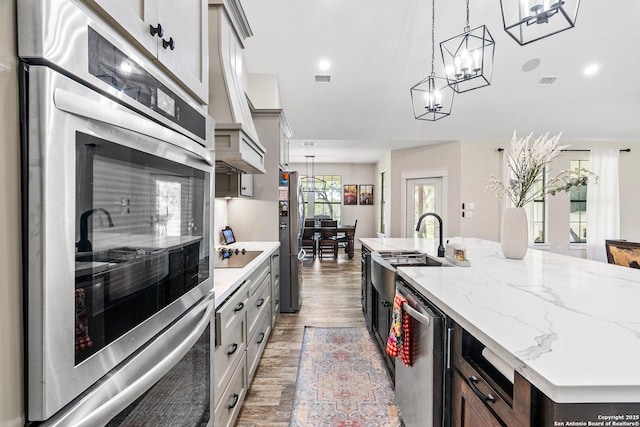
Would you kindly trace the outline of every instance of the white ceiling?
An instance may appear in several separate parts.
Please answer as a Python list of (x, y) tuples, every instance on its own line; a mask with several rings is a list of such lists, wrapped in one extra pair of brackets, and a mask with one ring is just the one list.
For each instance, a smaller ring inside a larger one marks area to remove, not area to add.
[[(375, 162), (386, 152), (393, 149), (452, 140), (508, 142), (514, 130), (521, 134), (563, 131), (563, 142), (614, 141), (626, 144), (640, 141), (640, 0), (619, 0), (608, 2), (582, 1), (575, 28), (521, 47), (504, 32), (498, 0), (470, 0), (470, 28), (486, 24), (496, 43), (493, 77), (490, 86), (455, 96), (452, 115), (433, 123), (414, 119), (409, 89), (430, 73), (431, 45), (431, 0), (242, 0), (243, 6), (255, 36), (246, 40), (245, 59), (249, 73), (269, 73), (278, 75), (282, 104), (293, 133), (290, 162), (304, 162), (304, 155), (316, 155), (315, 162)], [(437, 0), (436, 5), (436, 74), (443, 74), (439, 42), (463, 32), (465, 21), (465, 0)], [(589, 78), (582, 73), (585, 66), (594, 62), (600, 64), (600, 73)], [(331, 74), (331, 84), (315, 84), (315, 74)], [(532, 71), (522, 71), (525, 62), (538, 58), (541, 64)], [(552, 86), (538, 86), (539, 79), (546, 76), (558, 77)], [(332, 68), (322, 73), (317, 66), (321, 59), (329, 59)], [(316, 146), (303, 146), (302, 142), (313, 142)]]

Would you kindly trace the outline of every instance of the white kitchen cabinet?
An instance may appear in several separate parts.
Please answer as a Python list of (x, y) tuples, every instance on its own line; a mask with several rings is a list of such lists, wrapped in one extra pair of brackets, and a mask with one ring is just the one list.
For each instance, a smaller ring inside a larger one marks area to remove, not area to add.
[(272, 317), (271, 326), (274, 327), (280, 310), (280, 255), (279, 250), (277, 252), (271, 255), (271, 293), (272, 313)]
[(172, 75), (180, 83), (204, 104), (208, 103), (208, 25), (207, 2), (203, 0), (183, 0), (179, 2), (167, 0), (84, 0), (111, 24), (158, 64)]
[(253, 174), (229, 173), (216, 173), (215, 184), (215, 197), (229, 197), (233, 198), (238, 197), (244, 197), (249, 198), (253, 197)]

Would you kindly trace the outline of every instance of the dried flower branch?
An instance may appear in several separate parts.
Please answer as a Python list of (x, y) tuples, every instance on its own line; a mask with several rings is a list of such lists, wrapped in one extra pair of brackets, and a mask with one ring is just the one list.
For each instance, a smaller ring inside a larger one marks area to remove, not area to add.
[(550, 138), (547, 133), (531, 141), (532, 134), (518, 140), (515, 131), (509, 147), (505, 152), (508, 167), (512, 177), (507, 185), (492, 174), (487, 178), (488, 182), (486, 190), (497, 195), (499, 199), (503, 199), (505, 195), (511, 200), (515, 207), (523, 207), (528, 203), (547, 194), (554, 195), (558, 192), (569, 192), (571, 188), (586, 185), (591, 176), (597, 184), (598, 177), (586, 169), (564, 170), (555, 177), (550, 179), (544, 187), (540, 186), (536, 187), (536, 182), (542, 179), (546, 166), (564, 150), (568, 147), (559, 145), (561, 133)]

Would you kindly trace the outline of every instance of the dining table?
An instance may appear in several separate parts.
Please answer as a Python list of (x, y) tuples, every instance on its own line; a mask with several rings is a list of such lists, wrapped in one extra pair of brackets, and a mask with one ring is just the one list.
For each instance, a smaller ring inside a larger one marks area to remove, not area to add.
[[(345, 248), (345, 252), (348, 256), (349, 259), (352, 259), (354, 255), (354, 245), (355, 227), (354, 225), (338, 224), (337, 229), (337, 234), (344, 233), (347, 239)], [(320, 226), (317, 222), (314, 226), (314, 233), (318, 234), (322, 231)]]

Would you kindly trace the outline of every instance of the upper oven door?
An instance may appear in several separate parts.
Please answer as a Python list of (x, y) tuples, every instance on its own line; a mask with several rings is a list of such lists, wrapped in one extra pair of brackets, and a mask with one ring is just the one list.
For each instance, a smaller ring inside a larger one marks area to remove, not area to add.
[(212, 288), (213, 263), (209, 262), (211, 246), (213, 155), (191, 139), (142, 116), (44, 66), (31, 66), (25, 74), (25, 106), (27, 125), (24, 133), (26, 197), (25, 259), (28, 386), (28, 418), (34, 421), (47, 419), (172, 323), (191, 307), (206, 296)]

